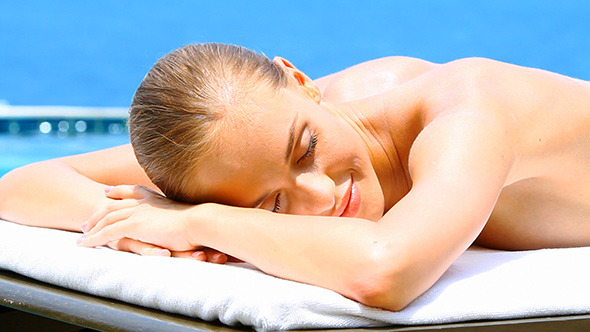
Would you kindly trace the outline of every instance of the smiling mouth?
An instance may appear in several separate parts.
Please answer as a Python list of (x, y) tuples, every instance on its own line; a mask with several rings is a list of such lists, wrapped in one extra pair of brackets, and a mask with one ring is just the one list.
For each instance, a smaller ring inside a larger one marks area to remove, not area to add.
[(341, 204), (338, 209), (334, 211), (334, 216), (345, 217), (354, 217), (358, 213), (360, 206), (360, 194), (351, 174), (351, 179), (350, 184), (346, 192), (343, 197)]

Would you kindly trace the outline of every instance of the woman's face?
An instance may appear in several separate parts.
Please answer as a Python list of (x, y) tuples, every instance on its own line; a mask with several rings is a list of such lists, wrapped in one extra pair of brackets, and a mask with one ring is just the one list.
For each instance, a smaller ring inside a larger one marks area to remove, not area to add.
[(236, 206), (261, 208), (279, 213), (310, 215), (356, 217), (377, 221), (384, 214), (384, 197), (365, 144), (353, 127), (322, 104), (317, 103), (298, 87), (283, 88), (278, 95), (265, 86), (260, 86), (238, 107), (234, 107), (218, 122), (220, 126), (214, 139), (213, 147), (197, 165), (193, 191), (200, 201), (212, 201)]

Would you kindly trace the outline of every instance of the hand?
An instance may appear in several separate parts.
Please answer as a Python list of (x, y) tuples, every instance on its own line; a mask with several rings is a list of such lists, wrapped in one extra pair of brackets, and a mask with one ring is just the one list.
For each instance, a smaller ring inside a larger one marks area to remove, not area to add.
[(107, 246), (116, 250), (130, 252), (144, 256), (152, 256), (175, 257), (204, 261), (212, 263), (223, 264), (227, 262), (241, 262), (241, 261), (223, 253), (211, 248), (204, 247), (200, 250), (177, 251), (173, 251), (154, 245), (129, 238), (125, 238), (120, 240), (109, 242)]
[[(103, 208), (99, 209), (81, 228), (86, 233), (79, 241), (80, 245), (92, 247), (105, 244), (114, 249), (133, 252), (143, 255), (157, 255), (189, 258), (217, 263), (225, 263), (228, 259), (227, 255), (212, 249), (190, 244), (187, 239), (186, 211), (193, 206), (172, 201), (149, 189), (141, 186), (116, 186), (105, 190), (109, 199)], [(237, 260), (230, 258), (233, 262)]]

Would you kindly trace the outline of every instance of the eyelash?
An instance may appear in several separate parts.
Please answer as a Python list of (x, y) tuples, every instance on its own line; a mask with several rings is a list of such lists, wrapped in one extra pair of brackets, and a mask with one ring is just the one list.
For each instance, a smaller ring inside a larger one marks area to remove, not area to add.
[(281, 193), (279, 193), (276, 195), (274, 207), (272, 210), (272, 212), (277, 213), (280, 211), (281, 204), (281, 200), (280, 199)]
[[(312, 156), (315, 152), (316, 146), (317, 146), (318, 138), (317, 134), (313, 132), (311, 132), (310, 138), (310, 142), (308, 148), (306, 152), (297, 162), (299, 164), (303, 162)], [(275, 198), (275, 203), (272, 212), (276, 213), (280, 212), (281, 204), (281, 193), (278, 193)]]
[(309, 147), (306, 152), (297, 162), (299, 164), (311, 157), (315, 152), (316, 146), (318, 141), (318, 137), (316, 133), (312, 132), (311, 131)]

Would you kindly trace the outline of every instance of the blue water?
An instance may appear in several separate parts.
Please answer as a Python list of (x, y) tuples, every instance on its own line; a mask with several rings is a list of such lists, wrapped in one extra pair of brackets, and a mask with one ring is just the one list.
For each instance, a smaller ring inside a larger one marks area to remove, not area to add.
[(0, 1), (0, 100), (17, 105), (128, 106), (133, 92), (151, 65), (164, 54), (187, 43), (213, 41), (240, 44), (271, 56), (280, 55), (289, 59), (314, 78), (325, 75), (363, 61), (390, 55), (404, 55), (418, 57), (437, 62), (444, 62), (467, 56), (481, 56), (549, 70), (584, 79), (590, 79), (590, 1), (498, 0), (479, 1), (475, 0), (333, 1), (310, 0), (286, 1), (203, 1), (187, 0), (163, 1), (143, 0), (139, 1), (109, 0), (94, 1), (62, 0), (40, 1)]
[[(521, 65), (540, 68), (583, 79), (590, 80), (590, 1), (496, 0), (479, 1), (475, 0), (331, 1), (312, 0), (284, 1), (108, 0), (95, 1), (63, 0), (39, 1), (38, 0), (0, 1), (0, 104), (25, 105), (111, 106), (127, 107), (138, 84), (155, 61), (168, 52), (185, 44), (197, 42), (219, 42), (239, 44), (271, 56), (280, 55), (287, 58), (314, 79), (366, 60), (392, 55), (414, 56), (436, 62), (444, 62), (468, 56), (482, 56)], [(10, 169), (30, 162), (98, 149), (125, 143), (126, 136), (87, 136), (67, 139), (49, 135), (25, 137), (0, 136), (0, 175)]]
[(60, 137), (56, 135), (45, 135), (29, 136), (25, 138), (14, 135), (0, 135), (0, 177), (9, 171), (17, 167), (39, 161), (71, 155), (83, 153), (124, 144), (128, 144), (129, 140), (127, 136), (122, 134), (118, 135), (105, 135), (83, 134), (76, 137)]

